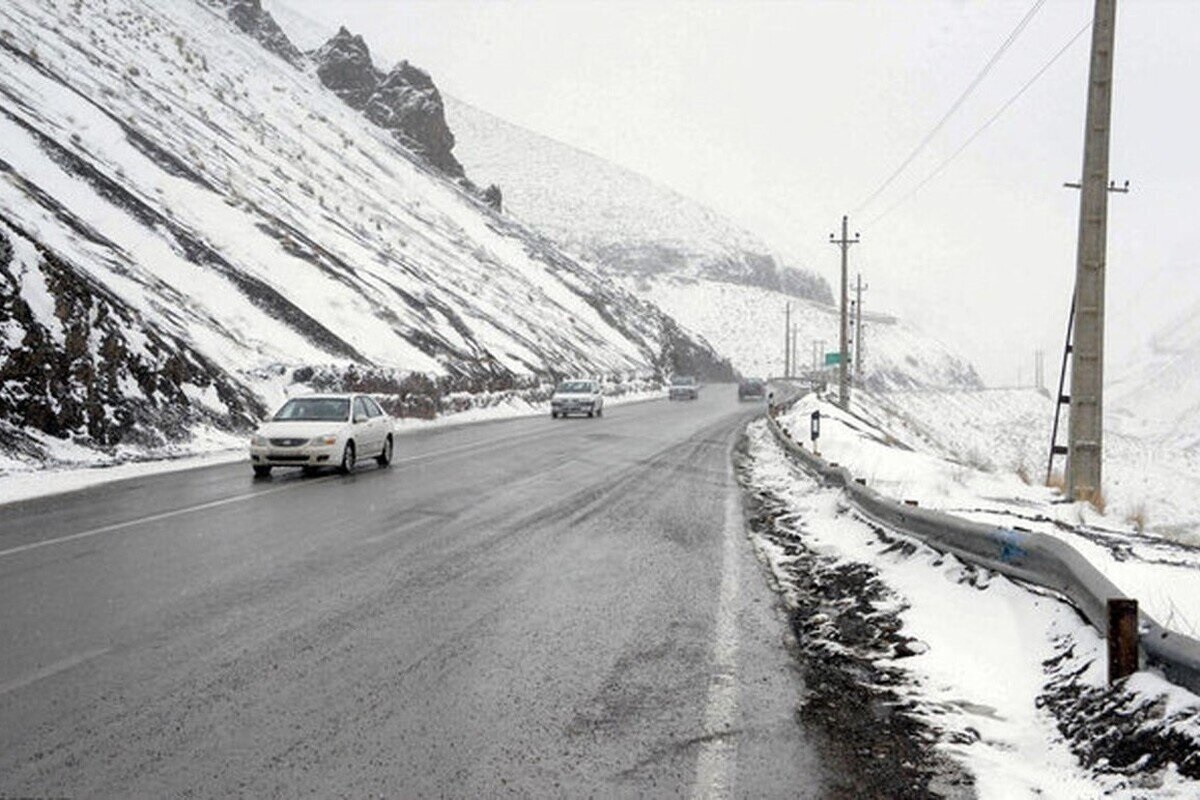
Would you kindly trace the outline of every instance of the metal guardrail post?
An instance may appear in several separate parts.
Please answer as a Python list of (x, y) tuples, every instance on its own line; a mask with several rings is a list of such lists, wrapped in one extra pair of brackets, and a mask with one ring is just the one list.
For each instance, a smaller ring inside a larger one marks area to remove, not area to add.
[(1107, 631), (1108, 661), (1108, 683), (1111, 684), (1136, 672), (1139, 666), (1138, 602), (1134, 599), (1124, 598), (1108, 598), (1107, 603), (1108, 618)]

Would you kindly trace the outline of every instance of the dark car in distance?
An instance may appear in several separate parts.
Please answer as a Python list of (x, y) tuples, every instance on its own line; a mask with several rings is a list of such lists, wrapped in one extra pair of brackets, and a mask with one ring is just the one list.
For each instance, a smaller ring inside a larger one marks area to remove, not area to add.
[(674, 376), (671, 381), (668, 392), (669, 400), (694, 400), (698, 399), (700, 386), (696, 378), (692, 376)]
[(745, 378), (739, 382), (738, 391), (738, 396), (739, 400), (760, 400), (766, 397), (767, 390), (765, 381), (758, 378)]

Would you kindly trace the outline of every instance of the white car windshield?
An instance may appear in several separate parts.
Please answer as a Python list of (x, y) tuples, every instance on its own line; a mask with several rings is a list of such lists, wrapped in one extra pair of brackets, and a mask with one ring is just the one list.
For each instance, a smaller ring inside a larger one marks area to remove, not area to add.
[(294, 398), (287, 401), (274, 417), (274, 421), (345, 421), (349, 418), (350, 400), (342, 398)]
[(565, 381), (559, 384), (557, 391), (560, 393), (590, 393), (594, 387), (590, 382), (584, 381)]

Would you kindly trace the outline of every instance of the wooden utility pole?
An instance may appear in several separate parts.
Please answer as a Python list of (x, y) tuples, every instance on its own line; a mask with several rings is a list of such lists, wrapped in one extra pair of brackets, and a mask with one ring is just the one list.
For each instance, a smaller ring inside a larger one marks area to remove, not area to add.
[(1071, 377), (1066, 480), (1068, 497), (1091, 501), (1102, 486), (1103, 369), (1107, 208), (1108, 200), (1110, 123), (1116, 0), (1095, 0), (1085, 131), (1074, 306), (1074, 337), (1071, 347)]
[(862, 283), (861, 272), (856, 275), (856, 290), (854, 336), (854, 370), (856, 383), (861, 383), (863, 356), (863, 347), (864, 337), (862, 325), (862, 294), (868, 287)]
[(841, 247), (841, 296), (839, 378), (839, 407), (848, 411), (850, 404), (850, 390), (848, 369), (849, 351), (848, 286), (848, 250), (850, 245), (859, 243), (860, 239), (858, 232), (852, 240), (848, 236), (848, 217), (844, 215), (842, 219), (841, 238), (835, 238), (835, 234), (830, 234), (830, 242)]

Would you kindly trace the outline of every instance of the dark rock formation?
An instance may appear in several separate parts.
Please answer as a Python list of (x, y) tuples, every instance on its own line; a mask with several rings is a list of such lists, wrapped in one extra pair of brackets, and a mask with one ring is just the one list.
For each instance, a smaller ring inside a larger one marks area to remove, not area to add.
[(804, 298), (830, 305), (834, 304), (834, 300), (830, 285), (823, 277), (812, 272), (791, 267), (781, 267), (779, 274), (780, 291), (797, 297)]
[(227, 16), (241, 30), (256, 39), (269, 51), (279, 56), (294, 66), (300, 66), (303, 58), (301, 53), (291, 42), (269, 12), (264, 11), (261, 6), (261, 0), (228, 0)]
[[(186, 439), (197, 425), (206, 424), (225, 430), (246, 430), (264, 411), (258, 398), (182, 339), (148, 325), (132, 308), (68, 262), (36, 244), (10, 220), (0, 216), (0, 332), (0, 441), (37, 458), (37, 446), (20, 445), (18, 432), (30, 429), (104, 450), (120, 444), (153, 448)], [(10, 236), (22, 237), (39, 250), (36, 264), (15, 260)], [(36, 308), (26, 299), (25, 286), (33, 286), (32, 295), (52, 304), (52, 309)], [(208, 396), (208, 403), (194, 400), (200, 393)]]
[(363, 110), (384, 76), (373, 66), (367, 45), (360, 35), (351, 35), (343, 26), (337, 34), (311, 55), (317, 67), (317, 73), (322, 84), (339, 96), (348, 105), (357, 110)]
[(482, 194), (482, 200), (497, 212), (502, 211), (503, 202), (501, 188), (495, 184), (490, 184)]
[(364, 110), (367, 118), (379, 126), (389, 130), (411, 149), (426, 158), (428, 162), (446, 174), (456, 177), (463, 175), (463, 168), (451, 153), (455, 140), (446, 122), (441, 96), (429, 75), (403, 60), (389, 72), (379, 84)]
[(383, 73), (374, 66), (367, 46), (361, 36), (353, 35), (344, 27), (312, 55), (322, 83), (353, 108), (363, 111), (371, 122), (390, 131), (406, 147), (450, 177), (463, 177), (462, 167), (452, 154), (455, 139), (446, 122), (442, 99), (429, 74), (403, 60), (389, 72)]

